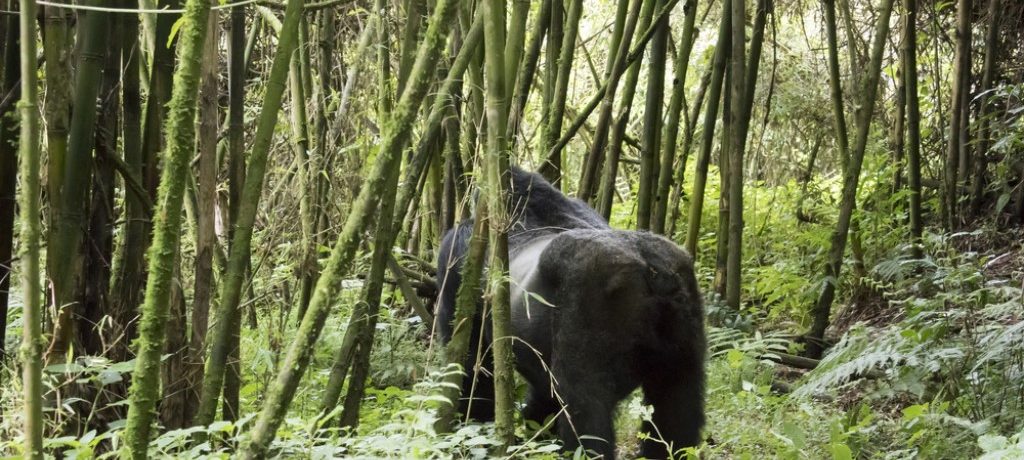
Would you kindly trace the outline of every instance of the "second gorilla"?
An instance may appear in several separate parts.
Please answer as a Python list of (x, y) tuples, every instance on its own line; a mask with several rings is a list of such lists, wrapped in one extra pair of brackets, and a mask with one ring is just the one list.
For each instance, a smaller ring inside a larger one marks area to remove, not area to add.
[[(512, 316), (516, 368), (530, 385), (523, 417), (540, 422), (558, 412), (557, 430), (566, 450), (582, 446), (608, 460), (616, 456), (613, 421), (616, 405), (638, 387), (643, 390), (645, 403), (653, 406), (653, 426), (642, 427), (652, 437), (642, 444), (640, 454), (648, 458), (666, 458), (669, 450), (698, 445), (704, 420), (705, 340), (702, 305), (691, 257), (670, 240), (650, 233), (612, 229), (597, 213), (581, 201), (568, 198), (538, 175), (513, 167), (508, 208), (515, 222), (509, 233)], [(442, 242), (438, 259), (438, 327), (444, 342), (450, 341), (461, 268), (473, 222), (467, 220), (448, 233)], [(471, 405), (467, 404), (474, 376), (464, 379), (462, 408), (469, 407), (471, 417), (484, 421), (493, 419), (493, 383), (486, 372), (478, 374)], [(481, 333), (485, 344), (491, 341), (489, 319), (478, 317), (474, 322), (470, 356), (465, 367), (471, 374)], [(484, 367), (491, 366), (492, 357), (484, 356)]]

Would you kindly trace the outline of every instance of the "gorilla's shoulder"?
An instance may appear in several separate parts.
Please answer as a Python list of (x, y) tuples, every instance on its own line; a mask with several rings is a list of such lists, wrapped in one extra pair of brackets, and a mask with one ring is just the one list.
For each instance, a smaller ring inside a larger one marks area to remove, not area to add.
[(538, 174), (526, 171), (518, 167), (513, 167), (509, 209), (517, 218), (519, 229), (533, 232), (547, 229), (554, 231), (571, 229), (594, 228), (605, 229), (609, 228), (607, 222), (595, 211), (582, 201), (568, 197)]

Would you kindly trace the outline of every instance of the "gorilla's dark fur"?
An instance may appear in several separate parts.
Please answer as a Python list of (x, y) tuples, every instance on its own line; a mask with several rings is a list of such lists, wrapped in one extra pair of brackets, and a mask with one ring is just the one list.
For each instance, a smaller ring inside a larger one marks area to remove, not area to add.
[[(610, 458), (615, 454), (613, 415), (617, 403), (641, 386), (647, 404), (654, 406), (653, 427), (645, 425), (644, 431), (673, 445), (673, 449), (697, 445), (704, 420), (704, 379), (705, 343), (702, 305), (690, 256), (666, 238), (644, 232), (614, 230), (585, 203), (565, 196), (540, 176), (513, 168), (509, 209), (517, 219), (509, 234), (513, 329), (518, 339), (514, 345), (517, 369), (530, 385), (524, 417), (538, 422), (566, 407), (556, 426), (567, 450), (579, 445)], [(442, 242), (438, 261), (440, 293), (438, 311), (438, 328), (445, 343), (451, 338), (462, 261), (473, 224), (467, 220), (448, 233)], [(484, 371), (479, 373), (469, 406), (470, 416), (481, 421), (493, 419), (493, 383)], [(649, 458), (666, 458), (665, 444), (650, 439), (643, 444), (641, 454)], [(472, 334), (470, 355), (475, 357), (482, 326), (478, 318)], [(469, 397), (473, 375), (464, 381), (463, 398)], [(483, 322), (484, 339), (490, 340), (489, 322)], [(490, 367), (491, 357), (484, 358), (484, 367)], [(465, 367), (472, 373), (472, 357)], [(461, 401), (465, 413), (468, 401)]]

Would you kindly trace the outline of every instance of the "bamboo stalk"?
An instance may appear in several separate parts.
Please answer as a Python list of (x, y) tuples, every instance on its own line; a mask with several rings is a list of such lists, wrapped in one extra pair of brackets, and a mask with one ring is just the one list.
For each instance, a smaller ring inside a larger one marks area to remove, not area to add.
[(125, 435), (125, 454), (135, 459), (147, 459), (156, 406), (159, 396), (160, 358), (162, 354), (174, 273), (179, 249), (182, 207), (186, 176), (194, 145), (194, 125), (202, 50), (206, 36), (210, 3), (205, 0), (188, 0), (179, 36), (183, 52), (180, 68), (175, 76), (166, 128), (167, 151), (158, 194), (161, 207), (155, 217), (153, 242), (148, 252), (148, 278), (145, 300), (142, 306), (138, 340), (136, 342), (136, 365), (132, 375), (132, 383)]
[[(20, 238), (21, 286), (23, 293), (23, 308), (22, 319), (24, 323), (20, 354), (23, 363), (24, 419), (24, 449), (26, 458), (43, 459), (43, 427), (42, 396), (45, 390), (41, 379), (43, 363), (42, 306), (40, 275), (40, 240), (41, 228), (39, 219), (40, 205), (40, 129), (38, 109), (38, 90), (37, 69), (32, 65), (21, 65), (21, 101), (19, 105), (21, 116), (20, 156), (19, 160), (22, 189), (19, 199), (21, 214)], [(35, 63), (37, 38), (36, 29), (36, 6), (33, 0), (19, 0), (20, 57), (22, 63)]]
[(423, 40), (420, 45), (409, 81), (399, 100), (393, 115), (384, 124), (380, 152), (367, 179), (351, 209), (344, 228), (318, 281), (309, 308), (301, 322), (274, 384), (270, 388), (264, 406), (239, 453), (240, 458), (260, 458), (264, 457), (296, 391), (299, 381), (309, 363), (313, 347), (323, 327), (332, 302), (340, 287), (336, 281), (352, 261), (362, 233), (375, 210), (384, 189), (386, 173), (398, 166), (402, 150), (409, 139), (412, 124), (427, 90), (429, 74), (441, 51), (456, 9), (455, 0), (438, 0)]
[(241, 316), (239, 309), (244, 279), (249, 263), (253, 229), (265, 178), (268, 156), (287, 79), (290, 62), (298, 41), (298, 30), (301, 17), (301, 0), (290, 0), (268, 80), (267, 87), (247, 168), (232, 239), (227, 267), (220, 287), (217, 321), (213, 326), (209, 354), (206, 362), (201, 400), (195, 423), (201, 425), (207, 425), (213, 421), (224, 381), (228, 358), (234, 347), (231, 337), (240, 327)]

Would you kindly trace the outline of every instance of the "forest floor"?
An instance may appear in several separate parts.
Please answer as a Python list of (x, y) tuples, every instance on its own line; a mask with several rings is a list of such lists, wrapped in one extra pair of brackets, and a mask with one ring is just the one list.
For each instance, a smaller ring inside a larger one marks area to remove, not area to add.
[[(1024, 307), (1024, 232), (984, 229), (930, 238), (927, 259), (915, 261), (898, 252), (876, 257), (859, 285), (838, 308), (829, 336), (837, 342), (815, 370), (797, 369), (773, 362), (771, 353), (800, 353), (789, 322), (776, 320), (777, 327), (759, 331), (744, 325), (766, 323), (771, 311), (748, 311), (738, 316), (761, 315), (723, 325), (721, 307), (708, 295), (710, 360), (708, 366), (706, 444), (691, 453), (701, 458), (784, 459), (1024, 458)], [(492, 425), (468, 424), (450, 434), (438, 434), (432, 429), (440, 380), (438, 347), (403, 308), (384, 309), (371, 361), (373, 365), (357, 436), (317, 420), (321, 396), (350, 312), (346, 306), (333, 312), (288, 417), (274, 445), (282, 458), (486, 458), (495, 441)], [(278, 368), (281, 352), (293, 327), (284, 316), (262, 315), (255, 330), (246, 328), (242, 338), (244, 374), (250, 376), (240, 390), (245, 413), (255, 413)], [(156, 457), (218, 458), (231, 451), (252, 418), (244, 417), (241, 421), (167, 432), (153, 442)], [(621, 457), (632, 458), (640, 441), (639, 422), (651, 413), (638, 393), (620, 405), (616, 421)], [(554, 440), (522, 426), (516, 458), (557, 458)], [(1, 369), (0, 414), (17, 413), (20, 400), (15, 368)], [(50, 447), (78, 454), (110, 433), (94, 433), (78, 438), (50, 438)], [(0, 420), (0, 456), (14, 452), (18, 437), (17, 416)], [(13, 298), (13, 319), (7, 330), (8, 346), (15, 347), (21, 331), (18, 298)], [(187, 441), (197, 431), (209, 431), (225, 441), (218, 448)], [(93, 369), (80, 369), (84, 378), (98, 378), (124, 366), (108, 362)], [(339, 304), (352, 306), (359, 290), (354, 282)], [(779, 283), (777, 289), (809, 290), (806, 283)], [(763, 275), (785, 280), (778, 264)], [(785, 295), (769, 302), (785, 306)], [(66, 370), (50, 369), (57, 376)], [(401, 306), (401, 297), (390, 299)]]

